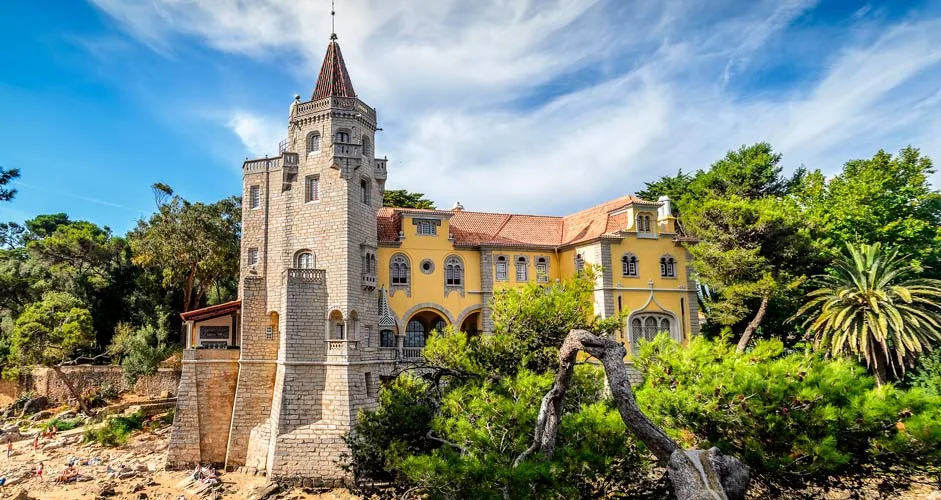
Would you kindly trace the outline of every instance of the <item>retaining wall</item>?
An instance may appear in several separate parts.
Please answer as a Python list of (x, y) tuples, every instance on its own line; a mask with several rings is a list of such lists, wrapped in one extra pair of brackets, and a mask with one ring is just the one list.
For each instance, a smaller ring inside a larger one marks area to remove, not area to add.
[[(139, 377), (137, 382), (132, 386), (127, 383), (120, 366), (103, 366), (81, 365), (62, 367), (62, 371), (79, 393), (109, 385), (119, 392), (131, 391), (142, 396), (158, 396), (165, 391), (172, 396), (176, 395), (180, 378), (180, 369), (161, 368), (155, 374)], [(22, 373), (17, 381), (0, 380), (0, 406), (9, 405), (23, 392), (30, 392), (36, 395), (43, 395), (54, 401), (65, 401), (73, 397), (64, 382), (50, 367), (35, 367)]]

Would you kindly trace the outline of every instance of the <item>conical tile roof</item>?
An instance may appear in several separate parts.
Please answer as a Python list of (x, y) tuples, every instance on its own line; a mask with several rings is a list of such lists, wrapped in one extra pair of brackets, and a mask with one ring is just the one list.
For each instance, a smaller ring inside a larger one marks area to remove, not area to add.
[(317, 100), (331, 96), (355, 98), (356, 96), (354, 89), (339, 46), (334, 36), (332, 37), (327, 50), (313, 94), (312, 100)]

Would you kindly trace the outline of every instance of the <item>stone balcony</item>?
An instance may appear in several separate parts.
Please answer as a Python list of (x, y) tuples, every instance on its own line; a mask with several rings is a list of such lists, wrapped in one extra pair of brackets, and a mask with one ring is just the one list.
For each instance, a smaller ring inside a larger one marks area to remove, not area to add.
[(348, 357), (352, 355), (358, 355), (359, 351), (359, 341), (355, 340), (337, 339), (329, 339), (326, 341), (327, 347), (326, 352), (329, 359), (332, 356)]
[(375, 178), (378, 180), (383, 180), (387, 179), (387, 158), (374, 158), (375, 172)]
[(335, 158), (346, 158), (350, 159), (361, 160), (362, 156), (362, 144), (335, 142), (332, 145), (332, 156)]
[(376, 274), (372, 273), (362, 273), (362, 284), (364, 289), (368, 290), (372, 290), (376, 288), (377, 284), (377, 278)]
[(326, 285), (326, 271), (323, 269), (299, 268), (290, 268), (286, 270), (288, 280), (289, 279), (294, 280), (299, 280), (313, 283), (317, 285)]

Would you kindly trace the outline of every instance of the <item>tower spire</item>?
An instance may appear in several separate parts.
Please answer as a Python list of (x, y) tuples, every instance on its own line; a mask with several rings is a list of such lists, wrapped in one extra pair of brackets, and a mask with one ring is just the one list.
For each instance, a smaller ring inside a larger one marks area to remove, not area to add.
[[(355, 92), (339, 46), (337, 42), (337, 36), (335, 32), (330, 35), (330, 40), (311, 100), (316, 100), (331, 96), (356, 98)], [(332, 26), (335, 30), (335, 0), (331, 0), (331, 14)]]
[(338, 38), (336, 34), (335, 25), (335, 0), (331, 0), (331, 33), (330, 40), (334, 41)]

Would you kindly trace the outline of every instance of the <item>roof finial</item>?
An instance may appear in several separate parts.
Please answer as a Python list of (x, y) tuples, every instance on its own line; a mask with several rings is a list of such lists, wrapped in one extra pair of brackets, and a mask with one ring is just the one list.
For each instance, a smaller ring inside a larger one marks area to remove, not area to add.
[(331, 0), (331, 18), (332, 32), (330, 38), (331, 40), (335, 40), (338, 38), (335, 31), (335, 0)]

